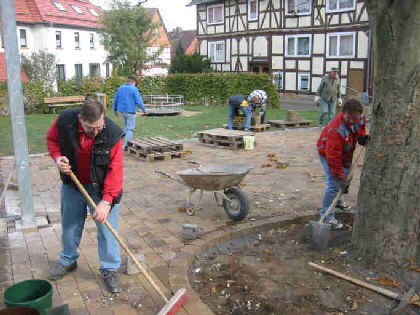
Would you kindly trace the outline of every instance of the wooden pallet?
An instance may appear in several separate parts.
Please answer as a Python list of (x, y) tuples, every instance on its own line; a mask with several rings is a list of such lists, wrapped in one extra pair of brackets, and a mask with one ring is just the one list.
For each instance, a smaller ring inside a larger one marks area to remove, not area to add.
[(140, 153), (146, 156), (150, 154), (161, 153), (175, 151), (183, 151), (183, 144), (171, 141), (165, 138), (157, 136), (152, 137), (130, 139), (127, 144), (128, 148), (127, 148), (129, 152), (132, 152), (128, 149), (132, 149), (133, 152)]
[(218, 147), (233, 149), (240, 149), (244, 148), (243, 137), (246, 136), (253, 136), (254, 134), (250, 132), (241, 131), (235, 130), (229, 130), (222, 128), (215, 128), (217, 129), (208, 130), (197, 132), (197, 136), (200, 143)]
[(297, 127), (305, 125), (309, 125), (312, 121), (308, 120), (292, 121), (282, 120), (269, 120), (268, 123), (273, 126), (282, 128), (289, 127)]
[(151, 153), (147, 154), (143, 154), (143, 153), (138, 151), (132, 147), (128, 147), (128, 152), (134, 154), (139, 157), (148, 162), (154, 162), (158, 160), (165, 160), (177, 158), (182, 158), (186, 157), (187, 154), (191, 154), (191, 151), (178, 151), (162, 152), (158, 152), (154, 151)]
[(271, 125), (269, 124), (261, 124), (257, 125), (251, 126), (251, 130), (255, 132), (261, 132), (265, 131), (269, 129)]

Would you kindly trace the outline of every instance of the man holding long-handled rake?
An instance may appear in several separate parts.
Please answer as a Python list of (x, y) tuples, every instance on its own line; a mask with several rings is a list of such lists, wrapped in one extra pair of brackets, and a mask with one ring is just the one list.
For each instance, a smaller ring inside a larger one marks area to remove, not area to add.
[[(87, 213), (85, 208), (88, 206), (97, 224), (98, 232), (98, 252), (101, 265), (100, 271), (110, 292), (117, 293), (123, 291), (117, 271), (121, 263), (120, 248), (118, 242), (109, 230), (103, 223), (107, 220), (116, 231), (118, 227), (118, 205), (122, 197), (123, 163), (122, 139), (124, 135), (123, 130), (111, 120), (105, 116), (103, 105), (97, 100), (87, 99), (81, 108), (63, 110), (47, 132), (47, 146), (50, 154), (59, 169), (62, 182), (61, 197), (62, 239), (62, 247), (60, 263), (54, 266), (51, 271), (51, 280), (57, 280), (63, 278), (65, 274), (77, 269), (78, 250)], [(96, 204), (96, 208), (92, 208), (86, 200), (69, 175), (71, 171), (75, 173)]]
[[(344, 194), (348, 193), (350, 183), (347, 177), (352, 161), (357, 142), (363, 146), (367, 144), (369, 137), (366, 133), (366, 119), (362, 114), (363, 108), (360, 102), (354, 99), (349, 99), (343, 106), (342, 112), (334, 117), (326, 127), (322, 131), (317, 143), (317, 147), (321, 162), (325, 172), (326, 180), (326, 186), (322, 203), (321, 218), (332, 203), (340, 188)], [(336, 219), (333, 210), (324, 221), (331, 224), (332, 229), (343, 229), (343, 224)], [(337, 208), (348, 209), (343, 200), (337, 203)]]

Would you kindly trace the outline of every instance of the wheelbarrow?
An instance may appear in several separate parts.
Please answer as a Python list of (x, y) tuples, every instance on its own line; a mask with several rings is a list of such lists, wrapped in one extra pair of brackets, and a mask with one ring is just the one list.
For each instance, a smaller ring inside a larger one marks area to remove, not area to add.
[[(213, 192), (215, 199), (219, 206), (223, 206), (229, 218), (235, 221), (241, 221), (246, 217), (249, 211), (249, 202), (244, 192), (239, 186), (245, 177), (253, 167), (251, 164), (239, 164), (221, 165), (201, 166), (195, 162), (188, 162), (199, 166), (196, 168), (192, 168), (180, 171), (173, 175), (156, 169), (155, 172), (163, 175), (187, 187), (189, 191), (187, 202), (187, 215), (194, 215), (199, 208), (199, 205), (202, 199), (204, 190)], [(192, 204), (192, 194), (198, 190), (199, 192), (199, 198), (196, 204)]]

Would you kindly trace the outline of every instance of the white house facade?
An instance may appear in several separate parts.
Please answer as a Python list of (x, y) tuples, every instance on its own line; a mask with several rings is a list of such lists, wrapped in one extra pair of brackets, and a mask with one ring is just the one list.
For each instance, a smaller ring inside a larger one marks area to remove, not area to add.
[(352, 94), (356, 91), (365, 92), (371, 88), (372, 68), (370, 48), (371, 42), (368, 17), (364, 0), (232, 0), (218, 1), (196, 0), (190, 3), (197, 6), (197, 25), (199, 44), (199, 53), (212, 59), (212, 68), (218, 71), (229, 71), (233, 72), (248, 71), (270, 73), (278, 86), (280, 91), (291, 96), (303, 97), (315, 94), (322, 77), (333, 67), (339, 68), (343, 94)]
[[(106, 77), (112, 75), (112, 65), (106, 62), (107, 54), (104, 48), (100, 43), (100, 36), (96, 30), (102, 26), (99, 22), (98, 8), (86, 0), (70, 0), (44, 1), (43, 6), (38, 6), (38, 2), (33, 0), (15, 0), (17, 25), (17, 33), (20, 52), (27, 55), (42, 50), (46, 50), (56, 56), (58, 79), (70, 79), (75, 77), (96, 76)], [(1, 45), (0, 52), (4, 52), (4, 43), (1, 35)]]

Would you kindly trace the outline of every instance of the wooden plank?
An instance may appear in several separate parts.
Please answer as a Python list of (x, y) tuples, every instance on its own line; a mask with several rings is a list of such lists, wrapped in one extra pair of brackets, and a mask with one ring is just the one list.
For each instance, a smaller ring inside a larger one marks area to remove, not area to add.
[(59, 107), (70, 106), (83, 105), (83, 103), (68, 103), (64, 104), (51, 104), (47, 106), (51, 108), (54, 107)]
[(58, 97), (44, 98), (44, 102), (48, 104), (52, 103), (65, 102), (72, 102), (83, 101), (85, 100), (85, 96), (68, 96), (66, 97)]
[(145, 154), (140, 150), (136, 149), (132, 147), (128, 147), (128, 152), (133, 154), (141, 158), (146, 161), (151, 162), (153, 162), (157, 160), (162, 160), (178, 158), (184, 158), (187, 154), (191, 154), (191, 151), (177, 151), (161, 152), (151, 151), (153, 152), (149, 154)]
[(309, 120), (294, 121), (280, 120), (272, 120), (268, 121), (268, 123), (273, 126), (279, 127), (283, 127), (290, 126), (297, 127), (303, 125), (308, 125), (313, 122)]

